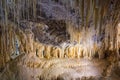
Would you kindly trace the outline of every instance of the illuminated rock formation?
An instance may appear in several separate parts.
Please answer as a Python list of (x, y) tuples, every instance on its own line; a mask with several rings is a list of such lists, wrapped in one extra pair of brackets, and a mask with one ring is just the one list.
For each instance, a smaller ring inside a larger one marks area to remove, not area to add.
[(120, 0), (103, 0), (105, 1), (99, 0), (0, 0), (0, 80), (72, 80), (109, 80), (107, 79), (116, 80), (120, 79), (119, 73), (120, 69), (120, 12)]

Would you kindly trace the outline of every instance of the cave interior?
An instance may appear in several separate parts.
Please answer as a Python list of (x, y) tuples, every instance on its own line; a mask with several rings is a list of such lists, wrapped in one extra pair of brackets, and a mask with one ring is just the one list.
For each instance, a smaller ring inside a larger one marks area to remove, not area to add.
[(120, 0), (0, 0), (0, 80), (120, 80)]

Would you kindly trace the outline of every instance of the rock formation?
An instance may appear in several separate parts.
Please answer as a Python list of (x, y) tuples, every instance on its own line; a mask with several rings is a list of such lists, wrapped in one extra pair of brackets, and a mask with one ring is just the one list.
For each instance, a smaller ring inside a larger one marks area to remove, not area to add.
[(73, 79), (78, 80), (105, 80), (109, 79), (114, 80), (119, 80), (120, 77), (118, 71), (120, 71), (120, 4), (120, 0), (62, 0), (1, 0), (0, 3), (0, 80), (69, 80)]

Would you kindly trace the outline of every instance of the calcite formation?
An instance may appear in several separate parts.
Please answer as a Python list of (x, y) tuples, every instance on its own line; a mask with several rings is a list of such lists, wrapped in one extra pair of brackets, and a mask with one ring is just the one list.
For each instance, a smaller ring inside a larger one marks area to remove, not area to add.
[[(89, 43), (88, 45), (83, 43), (72, 42), (68, 42), (70, 41), (57, 45), (59, 46), (44, 43), (40, 42), (39, 37), (34, 35), (37, 34), (38, 34), (42, 36), (42, 34), (51, 34), (48, 32), (46, 32), (47, 26), (48, 28), (50, 27), (44, 24), (43, 26), (43, 23), (36, 23), (36, 24), (29, 27), (29, 25), (33, 24), (33, 22), (28, 23), (27, 21), (28, 25), (28, 28), (27, 28), (23, 30), (22, 27), (17, 29), (16, 28), (17, 32), (13, 34), (16, 35), (16, 39), (17, 38), (19, 42), (19, 46), (18, 47), (20, 52), (23, 53), (31, 53), (31, 52), (37, 55), (38, 57), (43, 58), (48, 58), (52, 57), (61, 58), (65, 57), (72, 58), (78, 57), (76, 58), (85, 57), (90, 58), (94, 57), (97, 51), (99, 52), (98, 55), (101, 56), (103, 52), (102, 52), (104, 48), (105, 47), (102, 47), (102, 46), (105, 46), (103, 45), (102, 44), (101, 48), (100, 47), (98, 48), (98, 45), (95, 43), (89, 46)], [(37, 33), (38, 31), (36, 30), (40, 30), (41, 34)], [(49, 37), (53, 36), (51, 35), (49, 36), (47, 37)], [(16, 44), (12, 42), (10, 42), (13, 44)], [(101, 50), (102, 51), (98, 51), (98, 49)], [(12, 30), (12, 32), (16, 32), (14, 31)], [(13, 46), (14, 48), (15, 50), (15, 46)], [(71, 30), (73, 29), (69, 29)], [(72, 32), (74, 31), (70, 31)], [(78, 34), (80, 34), (79, 32)], [(76, 38), (78, 38), (77, 36)], [(13, 52), (15, 52), (14, 50)], [(41, 31), (42, 30), (44, 31)]]
[[(59, 43), (58, 45), (52, 44), (49, 43), (49, 41), (44, 43), (44, 41), (42, 42), (41, 43), (42, 39), (45, 40), (42, 38), (42, 34), (45, 34), (48, 38), (54, 35), (51, 35), (47, 36), (46, 34), (50, 34), (49, 31), (45, 31), (48, 30), (49, 30), (49, 26), (45, 24), (41, 23), (35, 23), (35, 25), (30, 26), (28, 25), (33, 24), (33, 22), (27, 23), (27, 27), (25, 30), (22, 26), (19, 28), (13, 27), (17, 25), (13, 24), (15, 23), (9, 22), (9, 24), (12, 24), (10, 28), (9, 35), (10, 33), (10, 40), (13, 40), (9, 46), (10, 46), (10, 51), (9, 49), (10, 56), (1, 54), (0, 57), (1, 64), (0, 67), (2, 71), (3, 69), (7, 63), (11, 59), (16, 59), (20, 56), (24, 55), (25, 53), (26, 57), (25, 57), (26, 59), (28, 55), (30, 58), (28, 59), (32, 59), (34, 57), (35, 59), (44, 60), (48, 60), (55, 59), (57, 60), (59, 58), (61, 62), (61, 59), (75, 59), (75, 58), (79, 60), (80, 59), (87, 59), (91, 60), (96, 58), (101, 59), (106, 59), (107, 56), (108, 61), (109, 65), (108, 63), (109, 68), (105, 67), (105, 70), (103, 70), (103, 76), (110, 76), (112, 72), (111, 70), (113, 69), (116, 64), (116, 60), (117, 60), (115, 54), (114, 56), (115, 52), (113, 51), (112, 44), (111, 42), (109, 48), (109, 52), (108, 54), (105, 50), (105, 43), (103, 42), (99, 43), (101, 44), (99, 45), (96, 43), (92, 43), (88, 42), (88, 43), (75, 42), (71, 40), (69, 40), (63, 43)], [(37, 62), (30, 62), (27, 58), (26, 61), (21, 62), (28, 67), (33, 68), (40, 68), (40, 65), (42, 68), (46, 67), (43, 65), (52, 65), (52, 63), (39, 63), (39, 61)], [(53, 78), (53, 77), (52, 73), (48, 78), (44, 78), (48, 75), (49, 72), (45, 72), (45, 73), (42, 72), (39, 78), (40, 79), (46, 79)], [(16, 49), (17, 49), (16, 45), (16, 41), (15, 43), (14, 40), (18, 40), (18, 49), (20, 53), (18, 54), (16, 54)], [(57, 78), (59, 78), (68, 79), (64, 77), (66, 75), (68, 75), (69, 74), (65, 73), (63, 77), (62, 73), (60, 76), (57, 76)], [(118, 34), (117, 32), (118, 46), (118, 50), (119, 48), (119, 33)], [(88, 31), (88, 39), (90, 35), (91, 35)], [(51, 70), (58, 68), (56, 67), (54, 66), (55, 67)], [(79, 32), (78, 35), (83, 34)], [(79, 37), (76, 37), (76, 39), (74, 38), (76, 41), (77, 39)], [(36, 36), (37, 33), (40, 37)], [(69, 33), (72, 31), (66, 31)], [(77, 34), (77, 32), (75, 33), (71, 33), (73, 34)], [(77, 66), (78, 66), (76, 63), (74, 64)], [(71, 64), (71, 66), (75, 66), (72, 64)], [(118, 28), (118, 32), (119, 32), (119, 27)], [(39, 35), (39, 31), (40, 29), (40, 33)], [(14, 34), (15, 36), (15, 37), (13, 36)], [(59, 64), (55, 65), (57, 66)], [(58, 72), (59, 74), (61, 73), (59, 72)], [(72, 75), (71, 78), (73, 78)], [(115, 61), (115, 64), (112, 63), (114, 63)], [(62, 67), (61, 69), (63, 70)], [(70, 79), (70, 74), (69, 77)], [(1, 26), (3, 26), (2, 24)], [(66, 65), (65, 67), (67, 67)], [(13, 75), (12, 73), (11, 75)], [(4, 57), (6, 58), (3, 58)], [(65, 61), (66, 63), (66, 60)], [(67, 63), (66, 64), (67, 66)]]
[(120, 38), (120, 23), (117, 28), (117, 33), (118, 31), (117, 36), (117, 40), (118, 52), (118, 56), (120, 56), (120, 40), (119, 42)]
[(108, 79), (115, 80), (119, 80), (120, 78), (119, 74), (120, 68), (120, 4), (120, 0), (62, 0), (0, 0), (0, 80), (110, 80)]

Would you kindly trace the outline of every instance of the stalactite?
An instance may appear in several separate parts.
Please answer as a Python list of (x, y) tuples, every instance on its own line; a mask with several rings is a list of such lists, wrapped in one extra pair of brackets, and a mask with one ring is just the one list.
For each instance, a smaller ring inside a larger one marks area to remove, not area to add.
[(87, 1), (87, 5), (86, 14), (86, 27), (88, 27), (89, 23), (88, 24), (90, 17), (89, 19), (90, 15), (90, 1), (91, 0)]
[(2, 34), (2, 29), (0, 25), (0, 52), (1, 50), (0, 54), (2, 54), (2, 36), (1, 38)]
[(16, 12), (17, 17), (16, 15), (17, 19), (17, 27), (19, 27), (20, 21), (20, 0), (17, 2), (16, 1), (17, 7), (16, 6), (17, 10), (17, 14)]
[(25, 12), (25, 1), (22, 1), (22, 3), (24, 6), (22, 8), (22, 18), (25, 19), (24, 14), (25, 14), (24, 10)]
[(36, 19), (36, 0), (34, 0), (33, 3), (33, 18)]
[(1, 25), (1, 37), (0, 35), (1, 39), (1, 43), (0, 41), (1, 47), (1, 54), (3, 54), (3, 48), (4, 50), (3, 45), (3, 27)]
[(116, 42), (117, 44), (116, 40), (117, 41), (116, 37), (117, 39), (117, 27), (119, 19), (120, 16), (118, 14), (120, 13), (115, 12), (118, 13), (115, 15), (117, 15), (114, 21), (113, 29), (111, 30), (114, 30), (113, 35), (113, 50), (117, 49), (116, 48)]
[(80, 2), (80, 0), (75, 0), (75, 4), (77, 8), (78, 7)]
[(14, 7), (13, 11), (14, 11), (13, 15), (13, 19), (14, 23), (16, 22), (15, 19), (15, 9), (16, 11), (15, 7), (16, 8), (15, 0), (13, 0), (13, 5), (14, 5), (13, 9)]
[(5, 18), (5, 25), (9, 24), (8, 23), (8, 13), (7, 6), (7, 2), (8, 1), (4, 0), (4, 6)]
[(104, 13), (102, 5), (101, 4), (100, 16), (100, 24), (99, 33), (101, 36), (102, 25), (103, 27), (102, 23), (103, 25), (103, 13)]
[(97, 29), (98, 19), (98, 8), (95, 8), (95, 20), (94, 18), (95, 22), (95, 29)]
[(94, 10), (93, 12), (94, 8), (93, 10), (93, 4), (92, 0), (90, 0), (90, 13), (89, 26), (87, 27), (90, 27), (92, 23), (93, 19), (93, 18)]
[(29, 14), (30, 3), (29, 0), (27, 0), (27, 17), (28, 15), (27, 20), (29, 20), (30, 19)]
[(6, 61), (6, 50), (7, 52), (6, 47), (7, 47), (6, 44), (6, 33), (5, 35), (6, 31), (6, 28), (4, 27), (6, 27), (8, 23), (7, 16), (7, 7), (6, 0), (1, 1), (3, 2), (2, 5), (3, 3), (4, 13), (4, 21), (5, 19), (3, 26), (3, 36), (2, 34), (3, 40), (3, 55), (5, 63)]
[(9, 29), (8, 33), (9, 35), (8, 40), (9, 38), (9, 44), (8, 44), (10, 55), (11, 53), (11, 42), (12, 44), (11, 40), (12, 42), (11, 38), (12, 38), (11, 34), (12, 30), (11, 32), (11, 28), (11, 27), (7, 29)]
[(81, 5), (81, 12), (82, 24), (82, 28), (84, 25), (84, 0), (82, 0)]

